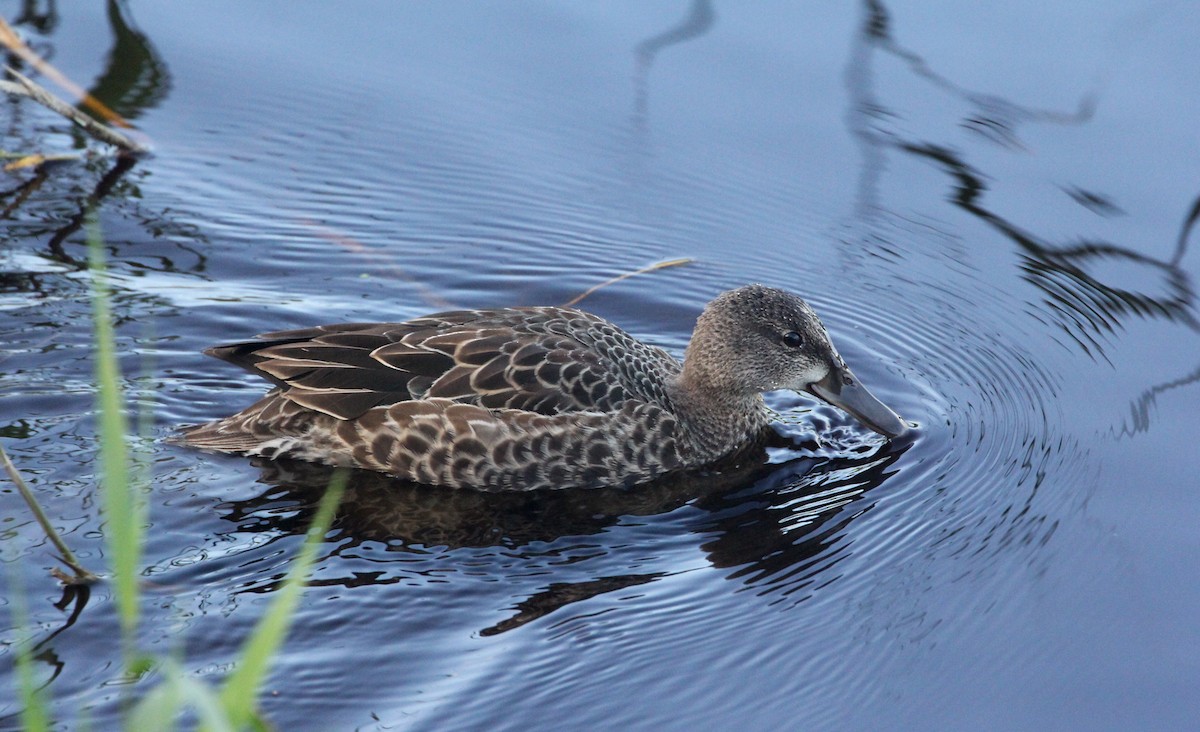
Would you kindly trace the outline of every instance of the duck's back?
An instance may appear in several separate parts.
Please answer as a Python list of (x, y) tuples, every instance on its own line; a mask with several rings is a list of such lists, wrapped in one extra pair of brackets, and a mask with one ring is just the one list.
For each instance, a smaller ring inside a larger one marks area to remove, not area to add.
[(254, 405), (233, 416), (188, 430), (183, 439), (196, 447), (274, 457), (286, 456), (380, 470), (423, 482), (510, 487), (637, 482), (683, 465), (674, 437), (676, 426), (667, 384), (679, 374), (680, 364), (664, 350), (644, 344), (598, 316), (567, 308), (546, 307), (446, 312), (399, 323), (352, 323), (262, 334), (256, 340), (211, 348), (205, 353), (241, 366), (274, 382), (277, 388)]
[(669, 407), (664, 385), (680, 371), (679, 363), (662, 349), (646, 345), (614, 325), (594, 315), (567, 308), (541, 307), (446, 312), (399, 323), (348, 323), (261, 334), (255, 340), (210, 348), (205, 353), (241, 366), (276, 383), (285, 398), (307, 408), (342, 419), (355, 419), (371, 408), (408, 400), (442, 398), (492, 409), (514, 409), (550, 415), (571, 411), (613, 411), (631, 399)]

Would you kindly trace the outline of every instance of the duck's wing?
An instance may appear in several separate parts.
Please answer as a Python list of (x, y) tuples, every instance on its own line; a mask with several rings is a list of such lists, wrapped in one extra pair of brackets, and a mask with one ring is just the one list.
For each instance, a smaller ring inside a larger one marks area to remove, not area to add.
[(239, 365), (276, 383), (283, 397), (299, 405), (345, 420), (355, 419), (373, 407), (409, 400), (443, 398), (493, 409), (516, 409), (550, 415), (570, 411), (612, 411), (631, 398), (662, 404), (667, 398), (662, 389), (664, 379), (678, 372), (678, 363), (663, 350), (645, 345), (596, 316), (565, 308), (515, 308), (501, 310), (448, 312), (401, 323), (352, 323), (262, 334), (255, 340), (210, 348), (204, 353)]

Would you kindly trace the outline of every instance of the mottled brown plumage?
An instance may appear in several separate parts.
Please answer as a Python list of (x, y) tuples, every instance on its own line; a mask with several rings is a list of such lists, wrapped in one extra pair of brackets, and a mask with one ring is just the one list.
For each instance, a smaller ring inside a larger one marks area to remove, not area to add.
[(262, 334), (256, 340), (211, 348), (205, 352), (270, 379), (277, 387), (251, 407), (224, 419), (185, 429), (181, 441), (199, 448), (267, 457), (284, 457), (370, 469), (427, 484), (498, 489), (522, 489), (634, 485), (668, 473), (710, 464), (754, 439), (769, 423), (760, 392), (781, 388), (803, 389), (848, 409), (874, 430), (893, 436), (904, 429), (898, 418), (855, 383), (813, 311), (801, 299), (780, 290), (755, 285), (722, 294), (701, 314), (683, 365), (662, 349), (646, 345), (605, 320), (576, 309), (549, 307), (446, 312), (399, 323), (352, 323)]

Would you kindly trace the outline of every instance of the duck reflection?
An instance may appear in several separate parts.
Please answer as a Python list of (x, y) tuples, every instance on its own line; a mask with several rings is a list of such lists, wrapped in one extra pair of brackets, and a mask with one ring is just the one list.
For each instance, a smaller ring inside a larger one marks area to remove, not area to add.
[[(496, 571), (511, 572), (511, 560), (526, 550), (539, 557), (588, 537), (589, 553), (573, 567), (587, 576), (579, 581), (556, 581), (536, 589), (512, 607), (513, 615), (479, 632), (486, 636), (511, 630), (573, 603), (655, 581), (678, 570), (670, 565), (634, 573), (621, 561), (605, 561), (611, 549), (630, 541), (620, 527), (629, 524), (645, 525), (670, 514), (670, 532), (697, 536), (704, 556), (713, 567), (733, 569), (727, 577), (769, 592), (802, 588), (849, 549), (845, 531), (854, 518), (870, 508), (860, 499), (890, 476), (889, 468), (913, 443), (903, 438), (846, 457), (832, 458), (792, 447), (785, 462), (770, 463), (765, 448), (756, 447), (702, 474), (690, 474), (631, 489), (601, 489), (575, 491), (488, 492), (439, 488), (406, 483), (372, 472), (353, 472), (327, 544), (331, 556), (356, 557), (365, 543), (386, 547), (386, 556), (372, 555), (375, 571), (358, 573), (355, 561), (339, 569), (328, 562), (311, 584), (348, 587), (400, 583), (409, 566), (398, 564), (389, 572), (388, 562), (410, 563), (413, 555), (462, 551), (487, 547), (504, 548), (507, 559), (495, 566)], [(270, 486), (252, 498), (223, 504), (219, 510), (243, 532), (274, 533), (272, 540), (304, 533), (332, 473), (329, 467), (290, 461), (260, 461), (261, 482)], [(249, 590), (272, 592), (276, 582)]]

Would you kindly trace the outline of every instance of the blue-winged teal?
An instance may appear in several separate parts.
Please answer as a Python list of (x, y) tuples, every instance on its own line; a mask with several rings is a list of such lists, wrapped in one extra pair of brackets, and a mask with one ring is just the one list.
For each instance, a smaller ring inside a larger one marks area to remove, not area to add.
[(761, 393), (782, 388), (809, 393), (850, 413), (873, 431), (894, 438), (906, 429), (901, 419), (858, 382), (833, 346), (817, 316), (802, 299), (781, 290), (754, 284), (719, 295), (700, 315), (682, 364), (662, 349), (644, 344), (600, 317), (561, 306), (447, 312), (398, 323), (353, 323), (263, 334), (256, 340), (211, 348), (205, 353), (241, 366), (272, 381), (277, 387), (250, 407), (230, 417), (185, 429), (181, 441), (197, 448), (273, 458), (282, 457), (375, 470), (420, 483), (517, 490), (638, 484), (672, 472), (702, 467), (732, 453), (761, 435), (770, 420)]

